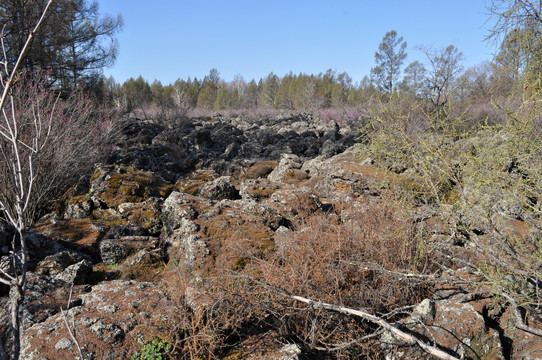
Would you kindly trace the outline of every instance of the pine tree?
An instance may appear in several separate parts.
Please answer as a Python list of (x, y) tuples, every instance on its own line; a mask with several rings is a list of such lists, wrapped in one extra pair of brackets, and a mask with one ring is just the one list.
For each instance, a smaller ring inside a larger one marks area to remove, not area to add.
[(407, 56), (406, 50), (407, 44), (402, 37), (397, 37), (397, 32), (393, 30), (386, 33), (380, 44), (377, 52), (375, 52), (375, 58), (376, 66), (371, 69), (371, 76), (376, 85), (383, 91), (391, 93), (395, 88), (400, 75), (402, 65)]
[[(116, 57), (118, 47), (115, 34), (122, 29), (123, 21), (121, 15), (114, 17), (100, 15), (97, 1), (77, 0), (57, 0), (53, 4), (42, 26), (42, 30), (35, 35), (30, 49), (25, 58), (23, 65), (27, 69), (48, 68), (52, 70), (51, 79), (61, 85), (63, 89), (72, 89), (78, 86), (83, 79), (90, 85), (98, 80), (102, 68), (111, 65)], [(24, 45), (24, 41), (39, 17), (46, 1), (38, 0), (1, 0), (0, 5), (0, 24), (6, 24), (4, 32), (5, 38), (7, 61), (13, 64)]]

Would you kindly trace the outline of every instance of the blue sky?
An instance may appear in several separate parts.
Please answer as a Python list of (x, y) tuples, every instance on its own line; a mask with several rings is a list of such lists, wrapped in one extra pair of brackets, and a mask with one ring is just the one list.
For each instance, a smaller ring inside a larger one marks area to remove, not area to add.
[(120, 45), (119, 56), (114, 66), (105, 70), (105, 76), (113, 75), (119, 82), (141, 75), (150, 82), (156, 79), (165, 84), (172, 83), (179, 78), (204, 78), (212, 67), (218, 69), (221, 78), (230, 82), (238, 73), (247, 80), (265, 77), (271, 72), (281, 76), (290, 72), (297, 73), (317, 74), (330, 68), (339, 72), (347, 72), (356, 83), (369, 73), (374, 64), (374, 54), (386, 31), (394, 30), (408, 42), (408, 56), (404, 66), (415, 60), (423, 60), (423, 55), (413, 47), (420, 45), (441, 48), (452, 44), (464, 53), (464, 66), (468, 67), (491, 59), (494, 47), (482, 41), (487, 34), (484, 0), (458, 0), (454, 1), (428, 0), (311, 0), (191, 0), (99, 0), (100, 13), (114, 15), (121, 13), (124, 18), (124, 30), (117, 35)]

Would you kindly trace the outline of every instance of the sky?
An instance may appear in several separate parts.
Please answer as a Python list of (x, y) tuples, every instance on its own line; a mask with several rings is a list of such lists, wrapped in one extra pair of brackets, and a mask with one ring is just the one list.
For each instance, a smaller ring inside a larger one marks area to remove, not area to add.
[(104, 75), (114, 77), (117, 82), (124, 82), (127, 78), (141, 76), (149, 82), (159, 80), (164, 85), (174, 83), (176, 79), (203, 78), (213, 67), (219, 71), (220, 79), (230, 82), (239, 74), (247, 81), (263, 79), (271, 72), (281, 77), (289, 73), (318, 74), (332, 68), (338, 73), (347, 72), (355, 82), (360, 81), (375, 65), (374, 54), (387, 31), (394, 30), (408, 43), (405, 66), (414, 60), (425, 61), (424, 55), (415, 46), (428, 46), (438, 49), (453, 45), (463, 52), (465, 69), (491, 59), (495, 50), (494, 45), (483, 42), (488, 33), (487, 14), (483, 0), (292, 0), (98, 0), (100, 13), (115, 16), (122, 13), (124, 21), (123, 31), (118, 34), (119, 52), (115, 65), (104, 70)]

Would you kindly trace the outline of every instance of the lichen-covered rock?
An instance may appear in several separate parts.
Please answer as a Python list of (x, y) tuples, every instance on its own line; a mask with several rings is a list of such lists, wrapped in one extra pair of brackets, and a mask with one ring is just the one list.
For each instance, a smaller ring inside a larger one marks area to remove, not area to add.
[(92, 270), (93, 264), (91, 261), (84, 259), (77, 263), (73, 264), (69, 266), (60, 273), (55, 276), (55, 278), (66, 282), (71, 284), (78, 285), (85, 284), (88, 280), (92, 274)]
[(209, 201), (203, 201), (199, 198), (185, 193), (176, 192), (172, 192), (164, 202), (162, 209), (162, 220), (166, 231), (170, 234), (175, 230), (185, 225), (183, 219), (194, 220), (198, 215), (198, 209), (191, 204), (199, 203), (199, 208), (211, 207), (212, 203)]
[(183, 269), (187, 270), (196, 278), (204, 274), (208, 274), (220, 269), (241, 269), (245, 258), (259, 253), (272, 251), (274, 244), (272, 238), (274, 234), (273, 230), (279, 227), (281, 218), (271, 207), (248, 200), (223, 200), (218, 202), (182, 193), (173, 192), (164, 203), (162, 216), (165, 230), (162, 237), (162, 242), (167, 249), (169, 258), (178, 260)]
[[(21, 317), (24, 328), (28, 328), (35, 324), (43, 321), (59, 312), (61, 307), (65, 309), (68, 305), (71, 284), (59, 279), (57, 279), (44, 275), (29, 273), (27, 275), (27, 287), (23, 304), (21, 308)], [(0, 300), (0, 329), (4, 330), (7, 329), (10, 323), (9, 306), (9, 298), (3, 296)], [(76, 296), (82, 292), (81, 286), (74, 289), (74, 301)], [(2, 336), (6, 336), (9, 332), (1, 331)]]
[(284, 154), (281, 159), (277, 167), (275, 167), (271, 173), (267, 177), (268, 180), (274, 182), (279, 182), (283, 180), (289, 172), (295, 169), (299, 169), (302, 167), (303, 163), (299, 157), (295, 155), (289, 154)]
[(121, 204), (129, 202), (133, 203), (142, 202), (152, 197), (166, 197), (171, 191), (173, 187), (167, 182), (159, 176), (147, 171), (137, 170), (127, 167), (107, 166), (101, 165), (97, 166), (94, 174), (90, 181), (90, 195), (94, 200), (96, 209), (107, 205), (107, 208), (116, 208)]
[(199, 195), (212, 200), (222, 200), (226, 199), (233, 200), (240, 198), (238, 190), (231, 184), (231, 180), (232, 180), (230, 176), (224, 176), (216, 179), (204, 185), (200, 190)]
[[(425, 300), (417, 307), (412, 316), (401, 321), (412, 334), (432, 344), (437, 344), (439, 348), (458, 358), (479, 359), (483, 360), (504, 359), (503, 350), (499, 334), (497, 330), (487, 326), (486, 322), (482, 314), (473, 305), (463, 297), (455, 297), (449, 300), (441, 300), (433, 302), (429, 300)], [(403, 340), (397, 338), (387, 331), (381, 338), (381, 346), (385, 350), (387, 359), (428, 359), (428, 354), (418, 347), (413, 346), (409, 347), (404, 344)]]
[[(78, 296), (79, 302), (70, 308), (68, 315), (69, 319), (86, 359), (129, 359), (139, 348), (139, 344), (150, 338), (153, 334), (158, 336), (162, 332), (167, 336), (166, 329), (171, 328), (176, 318), (174, 314), (176, 307), (163, 290), (156, 285), (151, 283), (131, 281), (117, 281), (103, 282), (93, 287), (91, 292)], [(23, 333), (21, 359), (67, 359), (77, 357), (78, 352), (69, 335), (61, 313), (57, 312), (38, 323), (30, 324)]]
[(52, 276), (53, 277), (58, 275), (68, 268), (69, 266), (86, 261), (91, 263), (88, 255), (72, 250), (66, 249), (66, 250), (55, 253), (46, 257), (37, 264), (36, 272), (40, 274)]
[(78, 196), (80, 197), (71, 198), (67, 205), (66, 204), (66, 209), (64, 213), (64, 218), (69, 219), (83, 219), (89, 217), (94, 207), (94, 203), (89, 197), (83, 196)]
[(159, 241), (157, 237), (145, 236), (131, 236), (129, 235), (116, 238), (111, 238), (102, 240), (99, 247), (101, 259), (104, 264), (111, 265), (120, 263), (130, 255), (144, 248), (156, 248)]
[(239, 193), (242, 199), (247, 200), (254, 200), (259, 201), (264, 200), (270, 198), (272, 194), (276, 191), (281, 188), (281, 184), (279, 183), (272, 182), (266, 179), (247, 179), (241, 183)]

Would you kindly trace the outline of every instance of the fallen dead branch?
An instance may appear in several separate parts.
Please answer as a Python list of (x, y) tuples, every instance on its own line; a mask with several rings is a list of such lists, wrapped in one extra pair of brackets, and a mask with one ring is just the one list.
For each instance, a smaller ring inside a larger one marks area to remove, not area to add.
[(414, 336), (403, 331), (378, 317), (363, 311), (357, 310), (336, 305), (309, 299), (300, 296), (290, 295), (292, 299), (308, 304), (315, 308), (319, 308), (355, 315), (380, 326), (405, 341), (411, 344), (415, 344), (419, 346), (428, 353), (440, 359), (449, 360), (459, 360), (459, 359), (433, 346), (426, 344)]

